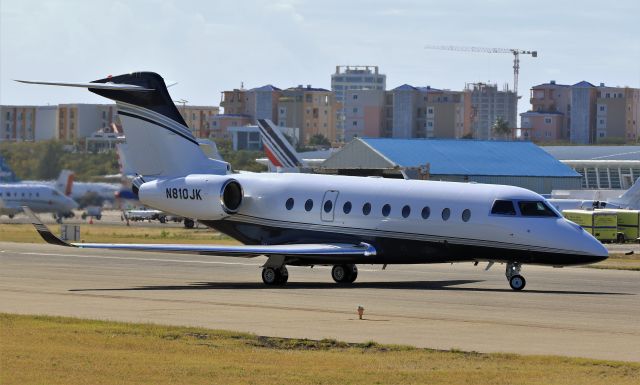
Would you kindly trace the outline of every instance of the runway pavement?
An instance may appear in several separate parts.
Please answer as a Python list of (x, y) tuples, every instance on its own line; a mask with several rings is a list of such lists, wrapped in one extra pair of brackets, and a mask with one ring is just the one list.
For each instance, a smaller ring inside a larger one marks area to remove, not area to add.
[[(262, 258), (250, 259), (69, 249), (42, 244), (24, 244), (0, 242), (0, 312), (59, 315), (111, 320), (197, 326), (251, 332), (262, 335), (319, 339), (330, 338), (354, 342), (373, 341), (442, 349), (453, 348), (483, 352), (508, 352), (528, 354), (550, 354), (633, 361), (640, 361), (640, 272), (569, 268), (559, 269), (531, 266), (523, 268), (528, 285), (523, 292), (512, 292), (506, 282), (503, 265), (496, 265), (487, 272), (470, 264), (445, 265), (389, 266), (385, 272), (378, 266), (361, 265), (357, 283), (350, 287), (338, 286), (331, 281), (329, 268), (289, 268), (290, 283), (282, 288), (263, 286), (260, 277)], [(365, 320), (358, 320), (356, 309), (361, 304), (365, 309)]]

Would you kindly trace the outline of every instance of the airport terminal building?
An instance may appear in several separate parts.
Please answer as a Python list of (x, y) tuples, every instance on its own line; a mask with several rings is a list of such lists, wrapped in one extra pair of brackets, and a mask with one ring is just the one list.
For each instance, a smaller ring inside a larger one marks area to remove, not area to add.
[(640, 146), (550, 146), (542, 148), (548, 153), (577, 172), (581, 175), (581, 188), (593, 190), (617, 189), (626, 190), (640, 177)]
[(582, 176), (531, 142), (435, 139), (356, 138), (331, 156), (318, 168), (316, 172), (346, 175), (377, 176), (463, 182), (471, 182), (519, 186), (543, 194), (549, 194), (553, 190), (571, 190), (580, 189), (582, 184)]

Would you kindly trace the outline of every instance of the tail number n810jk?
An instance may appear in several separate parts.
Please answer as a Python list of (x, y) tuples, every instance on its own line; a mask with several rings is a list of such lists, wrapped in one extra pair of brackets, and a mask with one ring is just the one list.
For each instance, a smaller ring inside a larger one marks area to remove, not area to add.
[(166, 188), (166, 198), (169, 199), (198, 200), (202, 200), (201, 193), (201, 189), (174, 188)]

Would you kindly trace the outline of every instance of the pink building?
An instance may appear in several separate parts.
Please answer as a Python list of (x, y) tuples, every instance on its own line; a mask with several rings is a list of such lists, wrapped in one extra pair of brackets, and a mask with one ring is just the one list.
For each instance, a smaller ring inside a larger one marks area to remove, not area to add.
[(219, 139), (231, 139), (231, 135), (228, 131), (229, 127), (239, 127), (248, 125), (252, 124), (253, 120), (251, 116), (240, 114), (223, 114), (217, 115), (211, 117), (211, 123), (210, 138)]

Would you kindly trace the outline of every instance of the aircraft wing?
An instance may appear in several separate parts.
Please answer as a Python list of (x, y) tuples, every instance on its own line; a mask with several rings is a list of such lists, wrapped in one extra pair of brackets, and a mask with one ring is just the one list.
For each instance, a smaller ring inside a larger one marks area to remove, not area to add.
[(244, 257), (248, 258), (265, 255), (279, 255), (295, 257), (302, 259), (307, 258), (315, 258), (333, 256), (373, 256), (377, 253), (374, 247), (366, 243), (354, 244), (297, 244), (275, 245), (199, 245), (177, 244), (129, 244), (85, 243), (68, 243), (53, 234), (29, 208), (23, 207), (24, 211), (31, 219), (34, 226), (42, 238), (48, 243), (61, 246), (83, 248), (159, 252), (212, 255)]

